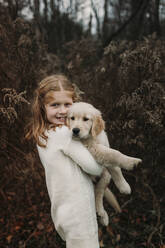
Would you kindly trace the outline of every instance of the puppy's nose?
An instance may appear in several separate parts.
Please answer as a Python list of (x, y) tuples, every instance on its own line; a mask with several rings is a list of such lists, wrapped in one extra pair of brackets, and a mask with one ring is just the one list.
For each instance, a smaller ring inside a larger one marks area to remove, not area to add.
[(72, 131), (74, 135), (78, 135), (80, 131), (80, 129), (78, 128), (73, 128)]

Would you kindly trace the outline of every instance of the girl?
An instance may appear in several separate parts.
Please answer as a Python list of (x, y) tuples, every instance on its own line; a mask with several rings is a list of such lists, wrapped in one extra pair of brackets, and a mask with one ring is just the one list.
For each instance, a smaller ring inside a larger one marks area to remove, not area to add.
[[(35, 93), (34, 103), (32, 107), (33, 119), (26, 137), (28, 139), (33, 138), (36, 142), (40, 159), (45, 169), (46, 183), (51, 203), (51, 215), (56, 229), (63, 240), (66, 240), (66, 248), (99, 248), (98, 233), (98, 226), (96, 217), (95, 200), (93, 184), (88, 174), (95, 175), (101, 175), (102, 171), (101, 166), (97, 164), (87, 149), (83, 146), (81, 142), (73, 140), (71, 132), (66, 126), (67, 111), (73, 102), (77, 101), (79, 96), (74, 87), (64, 75), (54, 75), (47, 77), (41, 81)], [(61, 149), (67, 146), (71, 146), (74, 148), (72, 159), (64, 155)]]

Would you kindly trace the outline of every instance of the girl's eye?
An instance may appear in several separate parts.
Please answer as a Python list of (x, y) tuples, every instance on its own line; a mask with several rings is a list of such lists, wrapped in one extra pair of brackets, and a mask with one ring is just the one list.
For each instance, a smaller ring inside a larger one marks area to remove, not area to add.
[(88, 121), (89, 119), (85, 117), (83, 119), (84, 121)]
[(70, 107), (72, 105), (70, 103), (66, 103), (65, 105), (66, 107)]
[(71, 120), (75, 120), (75, 117), (71, 117)]
[(59, 105), (57, 103), (53, 103), (52, 105), (51, 103), (51, 106), (56, 107)]

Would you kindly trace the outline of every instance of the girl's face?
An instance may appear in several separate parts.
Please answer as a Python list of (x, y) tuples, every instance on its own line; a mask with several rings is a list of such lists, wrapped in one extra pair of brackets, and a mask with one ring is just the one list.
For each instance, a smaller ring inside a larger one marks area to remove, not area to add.
[(47, 119), (50, 122), (48, 123), (59, 125), (65, 125), (66, 123), (67, 113), (69, 108), (73, 103), (71, 92), (65, 91), (50, 91), (52, 92), (48, 92), (46, 96), (46, 100), (45, 107)]

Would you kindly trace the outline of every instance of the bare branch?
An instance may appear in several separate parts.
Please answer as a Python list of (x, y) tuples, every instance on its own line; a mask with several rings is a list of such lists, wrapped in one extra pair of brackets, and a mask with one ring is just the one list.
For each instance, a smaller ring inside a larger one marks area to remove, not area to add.
[(104, 41), (103, 46), (104, 47), (105, 47), (110, 43), (112, 39), (121, 33), (121, 31), (123, 31), (126, 27), (137, 15), (141, 9), (143, 5), (144, 7), (144, 5), (146, 6), (149, 2), (151, 0), (145, 0), (147, 1), (140, 0), (139, 4), (137, 8), (123, 25), (115, 32), (111, 35), (110, 36), (109, 38)]

